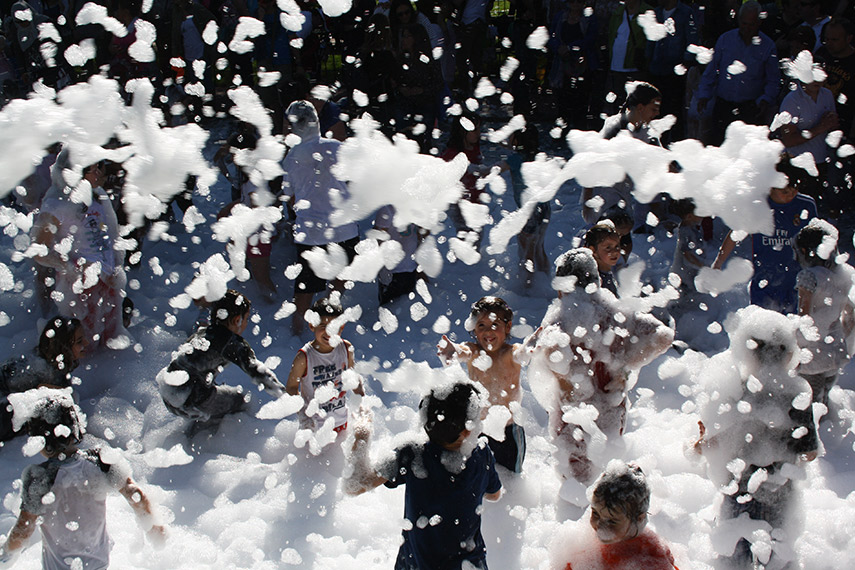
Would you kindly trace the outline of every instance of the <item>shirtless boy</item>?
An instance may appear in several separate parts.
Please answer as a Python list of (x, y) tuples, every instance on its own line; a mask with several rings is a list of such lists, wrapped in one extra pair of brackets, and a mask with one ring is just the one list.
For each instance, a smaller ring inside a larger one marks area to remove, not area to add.
[(498, 463), (516, 473), (520, 473), (525, 453), (525, 434), (522, 426), (514, 422), (514, 414), (518, 412), (522, 395), (520, 384), (520, 357), (523, 352), (523, 344), (509, 344), (507, 340), (511, 330), (513, 313), (505, 301), (498, 297), (488, 296), (482, 298), (473, 305), (465, 326), (473, 335), (475, 342), (453, 343), (444, 334), (438, 346), (438, 355), (446, 365), (450, 364), (455, 356), (466, 363), (470, 379), (481, 384), (488, 391), (490, 406), (499, 406), (509, 411), (504, 440), (498, 441), (488, 436), (488, 441)]

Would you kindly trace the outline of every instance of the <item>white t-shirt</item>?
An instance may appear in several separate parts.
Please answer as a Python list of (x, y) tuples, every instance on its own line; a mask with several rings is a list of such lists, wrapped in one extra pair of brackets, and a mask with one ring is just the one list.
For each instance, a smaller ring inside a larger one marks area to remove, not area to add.
[(624, 16), (618, 29), (616, 37), (613, 44), (611, 64), (610, 70), (618, 72), (626, 72), (637, 71), (637, 68), (626, 68), (624, 67), (631, 30), (626, 14)]
[[(80, 559), (83, 569), (88, 570), (107, 568), (109, 564), (109, 554), (112, 544), (106, 529), (106, 495), (112, 489), (121, 488), (127, 480), (127, 474), (123, 476), (120, 469), (98, 462), (97, 452), (78, 452), (65, 460), (51, 459), (41, 464), (28, 467), (22, 478), (22, 510), (44, 517), (41, 526), (44, 570), (66, 570), (74, 567), (75, 559)], [(50, 492), (53, 496), (47, 501)]]
[(358, 227), (356, 223), (351, 223), (340, 226), (331, 226), (330, 217), (334, 209), (332, 202), (332, 194), (339, 194), (343, 199), (349, 196), (347, 185), (332, 174), (332, 168), (336, 163), (336, 158), (340, 143), (334, 140), (320, 137), (305, 137), (300, 143), (291, 149), (283, 162), (283, 195), (292, 197), (291, 205), (297, 215), (294, 227), (294, 239), (296, 243), (306, 245), (325, 245), (331, 243), (338, 243), (358, 236)]

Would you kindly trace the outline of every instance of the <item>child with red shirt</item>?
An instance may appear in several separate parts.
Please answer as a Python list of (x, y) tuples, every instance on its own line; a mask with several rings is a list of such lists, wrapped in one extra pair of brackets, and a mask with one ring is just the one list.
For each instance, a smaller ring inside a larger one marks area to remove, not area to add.
[(591, 504), (590, 522), (600, 542), (599, 547), (574, 552), (564, 570), (581, 570), (587, 568), (608, 568), (612, 570), (625, 570), (643, 568), (647, 570), (676, 570), (674, 558), (666, 544), (652, 531), (646, 528), (651, 493), (644, 474), (640, 467), (632, 463), (626, 464), (618, 460), (612, 460), (595, 484)]

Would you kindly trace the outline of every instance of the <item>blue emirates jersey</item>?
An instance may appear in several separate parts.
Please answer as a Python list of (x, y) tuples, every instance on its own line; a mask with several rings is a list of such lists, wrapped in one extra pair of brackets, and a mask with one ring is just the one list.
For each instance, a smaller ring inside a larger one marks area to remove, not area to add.
[(795, 312), (797, 307), (796, 277), (801, 268), (795, 258), (792, 246), (792, 242), (799, 230), (806, 226), (812, 218), (818, 216), (814, 199), (798, 193), (793, 200), (786, 204), (775, 203), (769, 198), (768, 203), (773, 212), (774, 220), (774, 235), (755, 233), (752, 237), (754, 273), (750, 286), (750, 303), (785, 313)]

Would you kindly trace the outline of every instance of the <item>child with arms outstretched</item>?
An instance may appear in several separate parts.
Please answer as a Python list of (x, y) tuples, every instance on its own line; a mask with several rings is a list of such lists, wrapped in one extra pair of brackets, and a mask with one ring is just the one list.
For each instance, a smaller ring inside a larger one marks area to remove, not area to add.
[(501, 485), (490, 449), (477, 435), (484, 398), (474, 384), (459, 382), (433, 389), (422, 401), (420, 407), (424, 427), (428, 441), (421, 439), (395, 449), (393, 457), (374, 466), (369, 459), (371, 421), (369, 416), (362, 416), (354, 430), (355, 437), (352, 454), (353, 472), (345, 481), (346, 493), (357, 495), (382, 485), (392, 488), (405, 485), (405, 518), (412, 523), (403, 533), (403, 539), (395, 565), (395, 570), (446, 570), (464, 568), (486, 570), (486, 545), (481, 532), (482, 499), (499, 500)]
[(511, 344), (507, 342), (511, 330), (513, 313), (505, 301), (497, 297), (487, 296), (473, 304), (470, 315), (466, 322), (466, 327), (473, 335), (475, 342), (453, 343), (444, 334), (438, 346), (438, 354), (444, 364), (449, 365), (455, 356), (466, 363), (470, 379), (481, 384), (488, 391), (490, 406), (499, 406), (509, 411), (504, 438), (501, 442), (488, 436), (488, 442), (496, 458), (497, 463), (516, 473), (520, 473), (525, 455), (525, 433), (523, 427), (514, 421), (514, 417), (519, 414), (522, 395), (520, 384), (521, 361), (524, 355), (522, 344)]

